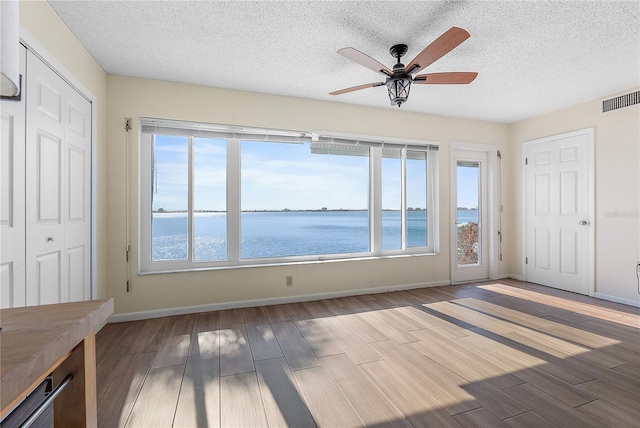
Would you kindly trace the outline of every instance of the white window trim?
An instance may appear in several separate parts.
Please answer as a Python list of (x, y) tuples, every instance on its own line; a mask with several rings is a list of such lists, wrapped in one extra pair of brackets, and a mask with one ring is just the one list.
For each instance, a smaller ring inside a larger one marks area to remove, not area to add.
[[(151, 197), (151, 157), (152, 135), (142, 131), (141, 125), (139, 136), (139, 192), (138, 205), (139, 219), (138, 274), (148, 274), (280, 265), (397, 257), (401, 257), (438, 254), (439, 250), (439, 235), (438, 231), (439, 211), (437, 192), (439, 188), (438, 154), (437, 150), (430, 150), (427, 159), (427, 193), (426, 210), (429, 217), (427, 225), (428, 246), (406, 248), (406, 174), (404, 162), (406, 158), (406, 148), (412, 149), (439, 146), (438, 142), (419, 140), (410, 140), (369, 136), (321, 133), (321, 138), (325, 140), (341, 139), (371, 144), (369, 160), (369, 178), (370, 252), (296, 256), (250, 259), (240, 259), (241, 178), (240, 157), (240, 139), (227, 137), (227, 242), (228, 259), (211, 261), (192, 261), (192, 221), (189, 221), (189, 238), (188, 260), (172, 260), (152, 261), (151, 220), (152, 216)], [(402, 209), (403, 239), (401, 250), (382, 250), (382, 147), (374, 145), (379, 143), (406, 147), (402, 151)], [(297, 135), (311, 136), (306, 141), (317, 138), (317, 133), (300, 133), (276, 130), (274, 135), (291, 135), (293, 139)], [(193, 175), (191, 147), (189, 143), (189, 194), (193, 191)], [(186, 123), (174, 121), (161, 121), (164, 125)], [(190, 194), (189, 217), (193, 215), (192, 198)], [(211, 132), (205, 123), (206, 131)], [(243, 131), (250, 128), (237, 128)]]
[(232, 144), (227, 144), (227, 185), (226, 190), (227, 202), (227, 258), (226, 262), (231, 265), (240, 263), (240, 239), (229, 239), (228, 237), (239, 237), (241, 233), (240, 225), (241, 217), (241, 148), (238, 139), (231, 139)]

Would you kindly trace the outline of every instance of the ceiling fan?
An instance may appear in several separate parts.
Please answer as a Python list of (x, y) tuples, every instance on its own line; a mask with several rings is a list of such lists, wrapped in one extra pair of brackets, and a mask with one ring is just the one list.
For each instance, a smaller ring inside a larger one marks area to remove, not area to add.
[(474, 72), (454, 72), (432, 73), (413, 75), (436, 61), (458, 46), (471, 35), (465, 30), (457, 27), (452, 27), (429, 45), (406, 66), (400, 62), (400, 58), (407, 52), (407, 44), (398, 44), (391, 47), (390, 54), (398, 60), (391, 70), (373, 58), (351, 47), (341, 48), (337, 53), (386, 77), (386, 81), (364, 84), (331, 92), (330, 95), (339, 95), (367, 88), (386, 85), (391, 103), (399, 107), (408, 99), (411, 84), (469, 84), (475, 79), (478, 73)]

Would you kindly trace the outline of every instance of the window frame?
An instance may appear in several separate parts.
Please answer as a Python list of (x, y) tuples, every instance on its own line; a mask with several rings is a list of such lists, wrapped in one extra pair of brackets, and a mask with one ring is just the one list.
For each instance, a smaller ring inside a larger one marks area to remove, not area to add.
[[(298, 135), (306, 142), (324, 141), (369, 146), (369, 251), (365, 252), (244, 259), (240, 259), (241, 195), (241, 141), (246, 139), (237, 136), (233, 131), (234, 127), (230, 125), (196, 124), (189, 122), (141, 118), (139, 135), (138, 218), (138, 274), (147, 274), (293, 264), (344, 260), (367, 259), (437, 254), (439, 250), (439, 206), (438, 202), (439, 176), (438, 142), (345, 134), (295, 132), (241, 127), (241, 133), (248, 131), (256, 135), (263, 135), (264, 139), (253, 139), (267, 143), (276, 142), (280, 139), (291, 139)], [(176, 126), (177, 132), (170, 135), (181, 135), (189, 137), (188, 160), (189, 178), (188, 201), (188, 260), (152, 260), (152, 199), (151, 190), (152, 152), (154, 135), (164, 132), (150, 133), (148, 127), (143, 131), (143, 122), (150, 123), (154, 121)], [(193, 251), (193, 188), (194, 161), (193, 156), (193, 138), (199, 137), (203, 128), (226, 135), (226, 141), (226, 185), (227, 259), (203, 261), (195, 261)], [(399, 250), (382, 250), (382, 148), (385, 144), (401, 148), (402, 163), (401, 192), (402, 197), (401, 228), (402, 244)], [(423, 247), (407, 247), (406, 150), (426, 151), (426, 204), (428, 245)], [(180, 129), (184, 130), (185, 134), (180, 134)]]

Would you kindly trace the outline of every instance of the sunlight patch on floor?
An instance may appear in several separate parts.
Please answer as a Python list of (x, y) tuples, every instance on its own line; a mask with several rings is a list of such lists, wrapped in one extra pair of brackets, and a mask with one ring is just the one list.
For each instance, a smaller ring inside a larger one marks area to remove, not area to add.
[(544, 318), (539, 317), (511, 309), (502, 306), (473, 298), (456, 299), (452, 302), (482, 312), (486, 314), (506, 321), (525, 328), (529, 328), (535, 331), (547, 333), (548, 335), (568, 340), (592, 348), (601, 348), (622, 343), (621, 341), (589, 332)]
[(591, 317), (637, 328), (640, 328), (640, 315), (636, 315), (620, 311), (613, 309), (575, 301), (556, 296), (553, 296), (529, 290), (522, 289), (496, 283), (492, 284), (478, 286), (478, 288), (535, 302), (571, 312), (577, 313)]

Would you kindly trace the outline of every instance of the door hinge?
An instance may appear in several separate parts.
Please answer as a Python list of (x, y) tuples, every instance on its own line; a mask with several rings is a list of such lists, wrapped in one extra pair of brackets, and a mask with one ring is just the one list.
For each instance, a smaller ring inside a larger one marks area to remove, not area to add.
[(528, 165), (528, 158), (525, 158), (525, 165)]
[(528, 264), (528, 257), (526, 257), (525, 260), (525, 264)]
[(132, 130), (132, 118), (125, 118), (125, 131), (129, 131)]
[(130, 282), (128, 279), (126, 282), (126, 292), (130, 292)]
[(498, 149), (497, 154), (498, 159), (501, 159), (502, 158), (501, 151), (499, 150)]
[(129, 257), (130, 249), (130, 245), (127, 245), (126, 248), (126, 262), (129, 263)]

